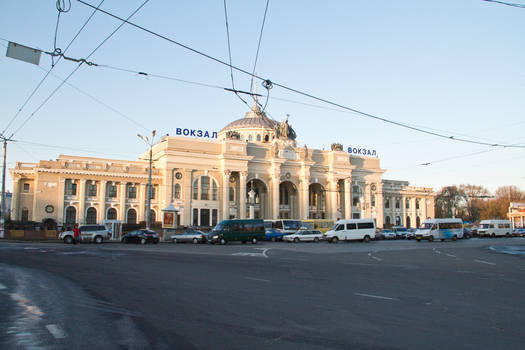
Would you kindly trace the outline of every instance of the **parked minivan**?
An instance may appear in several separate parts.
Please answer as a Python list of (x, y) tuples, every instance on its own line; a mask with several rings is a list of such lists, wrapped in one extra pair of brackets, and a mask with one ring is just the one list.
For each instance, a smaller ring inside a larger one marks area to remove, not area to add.
[(349, 219), (347, 220), (341, 220), (337, 221), (334, 227), (330, 230), (326, 232), (325, 237), (326, 240), (333, 243), (337, 243), (340, 240), (362, 240), (366, 242), (375, 237), (375, 230), (376, 228), (374, 219)]
[(487, 236), (495, 237), (496, 236), (510, 236), (511, 230), (510, 220), (482, 220), (479, 225), (478, 234), (480, 237)]
[(243, 244), (249, 241), (253, 244), (257, 244), (257, 241), (265, 239), (265, 234), (264, 221), (261, 219), (233, 219), (229, 220), (224, 220), (214, 227), (214, 228), (208, 235), (208, 239), (212, 244), (216, 243), (225, 244), (230, 241), (241, 241)]

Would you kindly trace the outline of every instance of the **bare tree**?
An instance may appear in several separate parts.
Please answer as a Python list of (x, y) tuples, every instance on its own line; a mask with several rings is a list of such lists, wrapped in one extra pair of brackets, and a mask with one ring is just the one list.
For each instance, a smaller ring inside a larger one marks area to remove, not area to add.
[(462, 197), (462, 203), (464, 206), (466, 216), (462, 218), (472, 222), (476, 222), (480, 220), (482, 211), (486, 201), (490, 196), (489, 191), (485, 188), (481, 186), (473, 185), (469, 184), (459, 185), (459, 191)]

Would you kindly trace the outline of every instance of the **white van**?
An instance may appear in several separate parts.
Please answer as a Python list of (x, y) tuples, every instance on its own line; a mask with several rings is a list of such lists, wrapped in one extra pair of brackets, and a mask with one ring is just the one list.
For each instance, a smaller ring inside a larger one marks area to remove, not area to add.
[(333, 228), (326, 232), (325, 239), (329, 242), (336, 243), (340, 240), (362, 240), (366, 242), (375, 237), (375, 221), (372, 219), (350, 219), (346, 220), (341, 220), (337, 221)]
[(441, 218), (437, 219), (429, 219), (425, 220), (421, 226), (416, 230), (415, 235), (417, 241), (420, 242), (423, 238), (430, 242), (436, 239), (440, 239), (442, 242), (446, 239), (450, 239), (455, 240), (463, 237), (463, 223), (462, 219), (452, 218)]
[(482, 220), (479, 226), (478, 233), (480, 237), (488, 236), (492, 237), (499, 236), (510, 236), (511, 232), (511, 225), (509, 220), (497, 220)]

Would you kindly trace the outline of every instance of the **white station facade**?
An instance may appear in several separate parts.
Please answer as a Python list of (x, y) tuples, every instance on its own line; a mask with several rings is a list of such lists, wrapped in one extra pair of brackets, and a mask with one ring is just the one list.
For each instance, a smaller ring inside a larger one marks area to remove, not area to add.
[[(433, 218), (435, 194), (431, 188), (409, 186), (408, 182), (385, 180), (379, 159), (369, 150), (345, 150), (341, 144), (332, 144), (329, 150), (310, 149), (305, 145), (298, 145), (295, 132), (287, 121), (278, 122), (270, 118), (256, 104), (245, 116), (228, 124), (214, 138), (190, 137), (195, 136), (213, 136), (201, 131), (177, 130), (177, 136), (164, 136), (152, 148), (153, 169), (152, 173), (151, 220), (160, 222), (163, 209), (171, 204), (177, 209), (176, 224), (186, 226), (213, 226), (223, 219), (237, 218), (290, 219), (316, 219), (375, 218), (378, 227), (397, 225), (416, 227), (426, 218)], [(11, 220), (38, 221), (54, 220), (58, 225), (93, 223), (100, 223), (106, 220), (119, 220), (123, 223), (139, 223), (146, 220), (146, 204), (148, 177), (148, 151), (136, 161), (61, 155), (56, 160), (33, 163), (18, 162), (10, 171), (13, 182)]]

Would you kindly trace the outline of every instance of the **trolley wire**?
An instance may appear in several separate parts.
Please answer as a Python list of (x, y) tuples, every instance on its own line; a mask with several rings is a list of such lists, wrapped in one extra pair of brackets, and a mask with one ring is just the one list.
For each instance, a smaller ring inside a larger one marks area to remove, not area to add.
[[(85, 62), (81, 61), (73, 71), (69, 74), (33, 112), (26, 119), (13, 133), (14, 136), (18, 131), (24, 127), (26, 123), (34, 117), (34, 116), (68, 80), (82, 65)], [(85, 60), (87, 60), (105, 43), (132, 17), (146, 5), (150, 0), (145, 0), (133, 13), (129, 15), (125, 21), (124, 21), (108, 36), (87, 56)], [(100, 11), (100, 8), (96, 8), (97, 11)]]
[[(259, 36), (257, 49), (252, 72), (250, 84), (250, 92), (252, 92), (253, 86), (253, 79), (255, 74), (260, 48), (266, 18), (269, 2), (269, 0), (267, 0), (266, 3), (264, 15)], [(269, 89), (267, 89), (268, 91), (268, 95), (269, 93)]]
[[(449, 140), (458, 142), (483, 145), (495, 147), (514, 148), (525, 148), (525, 146), (520, 146), (497, 143), (482, 142), (454, 136), (442, 134), (416, 127), (368, 113), (331, 101), (325, 98), (318, 97), (309, 93), (278, 83), (272, 81), (268, 79), (264, 79), (241, 68), (235, 66), (217, 58), (196, 49), (139, 25), (102, 9), (97, 10), (103, 13), (141, 30), (195, 53), (223, 65), (230, 67), (235, 70), (261, 80), (266, 81), (269, 86), (277, 86), (285, 90), (346, 110), (368, 118), (373, 119), (418, 132)], [(87, 6), (94, 8), (94, 6), (82, 0), (76, 0)]]
[[(7, 130), (16, 119), (21, 112), (47, 78), (56, 65), (60, 60), (63, 56), (60, 56), (56, 63), (52, 64), (51, 68), (48, 70), (47, 74), (43, 77), (30, 94), (4, 129), (0, 134), (4, 134)], [(84, 29), (89, 22), (97, 11), (98, 8), (102, 5), (105, 0), (102, 0), (87, 19), (82, 26), (77, 32), (65, 49), (60, 53), (65, 54), (69, 48), (77, 38)], [(55, 34), (55, 53), (56, 51), (56, 32)], [(57, 8), (58, 6), (58, 1), (61, 0), (57, 0)]]
[(521, 8), (525, 8), (525, 4), (512, 3), (500, 1), (494, 0), (482, 0), (482, 1), (494, 3), (500, 4), (513, 7)]

